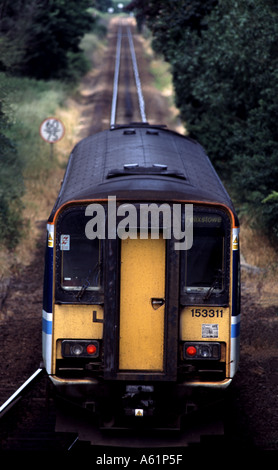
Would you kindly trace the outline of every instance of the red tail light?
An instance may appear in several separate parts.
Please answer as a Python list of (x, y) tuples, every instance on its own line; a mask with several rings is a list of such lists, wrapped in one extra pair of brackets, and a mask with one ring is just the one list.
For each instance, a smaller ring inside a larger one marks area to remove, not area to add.
[(88, 354), (90, 354), (91, 355), (96, 353), (97, 349), (95, 345), (93, 344), (89, 344), (86, 349)]
[(202, 341), (204, 342), (185, 342), (183, 346), (183, 358), (189, 360), (189, 359), (210, 360), (220, 360), (221, 352), (221, 346), (219, 342), (208, 342)]
[(84, 358), (88, 357), (95, 358), (99, 356), (99, 342), (96, 340), (62, 340), (62, 356), (66, 358), (67, 357), (71, 357), (71, 358), (75, 357)]
[(197, 349), (193, 346), (188, 346), (186, 349), (186, 355), (190, 357), (192, 357), (196, 356), (197, 352)]

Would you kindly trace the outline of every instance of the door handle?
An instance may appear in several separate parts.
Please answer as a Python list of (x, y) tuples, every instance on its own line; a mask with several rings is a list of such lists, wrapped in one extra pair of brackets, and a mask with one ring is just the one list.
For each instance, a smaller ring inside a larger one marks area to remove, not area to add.
[(164, 305), (165, 301), (163, 298), (151, 298), (151, 302), (153, 309), (157, 310), (159, 308), (163, 305)]

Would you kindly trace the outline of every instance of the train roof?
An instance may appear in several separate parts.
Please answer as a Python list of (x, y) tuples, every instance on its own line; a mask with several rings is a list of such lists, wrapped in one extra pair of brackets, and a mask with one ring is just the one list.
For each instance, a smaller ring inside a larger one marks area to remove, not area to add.
[(118, 200), (173, 201), (181, 201), (215, 203), (223, 204), (228, 207), (234, 212), (231, 200), (203, 148), (199, 143), (185, 136), (169, 130), (164, 126), (153, 126), (146, 124), (133, 124), (129, 126), (119, 126), (113, 129), (106, 130), (81, 140), (74, 148), (69, 160), (62, 186), (53, 210), (52, 215), (64, 204), (71, 201), (97, 200), (105, 199), (109, 196), (116, 196)]

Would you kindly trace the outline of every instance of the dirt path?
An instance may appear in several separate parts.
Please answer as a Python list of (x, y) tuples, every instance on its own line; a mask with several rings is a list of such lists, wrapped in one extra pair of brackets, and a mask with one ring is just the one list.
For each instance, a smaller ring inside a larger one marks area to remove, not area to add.
[[(278, 301), (273, 300), (271, 305), (263, 306), (260, 302), (259, 293), (251, 289), (252, 280), (247, 274), (247, 281), (243, 285), (241, 343), (241, 356), (240, 369), (231, 388), (231, 394), (234, 405), (232, 409), (234, 427), (232, 431), (239, 445), (251, 444), (260, 449), (278, 449), (277, 394), (277, 368), (278, 362), (277, 339), (277, 323)], [(41, 233), (33, 259), (29, 266), (23, 268), (18, 275), (11, 278), (7, 289), (3, 289), (1, 313), (0, 317), (1, 337), (0, 401), (1, 405), (38, 367), (41, 360), (41, 324), (45, 223), (37, 222), (42, 225)], [(109, 127), (110, 120), (116, 37), (116, 20), (111, 21), (106, 52), (102, 62), (97, 69), (92, 70), (81, 82), (79, 97), (71, 104), (78, 108), (80, 116), (79, 129), (80, 139)], [(151, 123), (165, 124), (173, 129), (173, 117), (170, 113), (167, 99), (152, 86), (152, 78), (149, 71), (149, 63), (143, 48), (143, 40), (136, 35), (134, 40), (143, 93), (145, 98), (147, 119)], [(120, 123), (138, 120), (137, 108), (133, 97), (134, 115), (125, 116), (122, 112), (116, 117)], [(258, 275), (252, 273), (254, 284)]]

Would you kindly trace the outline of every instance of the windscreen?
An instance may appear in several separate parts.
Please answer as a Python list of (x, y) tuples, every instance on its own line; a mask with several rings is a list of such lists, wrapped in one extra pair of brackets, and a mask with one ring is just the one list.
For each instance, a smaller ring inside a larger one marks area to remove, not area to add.
[(99, 239), (90, 240), (86, 237), (85, 230), (85, 226), (89, 219), (85, 217), (85, 211), (81, 209), (74, 209), (63, 214), (60, 219), (58, 226), (58, 239), (60, 255), (60, 286), (66, 290), (79, 290), (83, 288), (87, 290), (99, 290), (101, 283), (101, 243)]
[(224, 219), (219, 213), (212, 213), (201, 212), (194, 213), (193, 222), (193, 244), (190, 250), (185, 251), (183, 255), (182, 284), (183, 293), (206, 293), (211, 292), (218, 293), (224, 290), (225, 276), (225, 230)]

